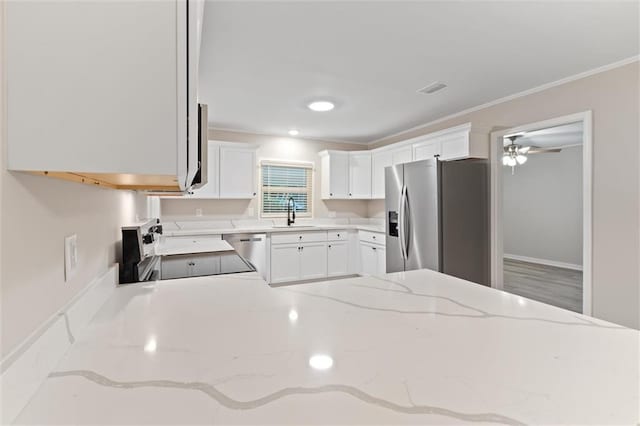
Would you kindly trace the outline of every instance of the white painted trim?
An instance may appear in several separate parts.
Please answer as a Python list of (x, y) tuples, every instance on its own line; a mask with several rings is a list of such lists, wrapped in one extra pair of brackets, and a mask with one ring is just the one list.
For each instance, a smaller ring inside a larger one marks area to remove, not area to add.
[(582, 271), (583, 269), (582, 265), (568, 263), (545, 259), (536, 258), (505, 253), (503, 256), (504, 259), (507, 259), (525, 262), (561, 268), (574, 270), (578, 271)]
[(93, 281), (66, 305), (46, 321), (21, 344), (1, 361), (0, 368), (1, 374), (0, 378), (1, 400), (2, 410), (0, 422), (6, 424), (13, 422), (43, 382), (53, 370), (80, 333), (115, 290), (118, 280), (118, 266), (116, 263), (104, 274)]
[(502, 195), (502, 174), (503, 168), (501, 161), (504, 135), (520, 132), (524, 132), (583, 121), (583, 264), (583, 314), (592, 316), (592, 281), (593, 255), (592, 238), (593, 226), (592, 222), (593, 208), (592, 198), (593, 192), (592, 180), (593, 176), (593, 146), (592, 111), (587, 111), (497, 131), (491, 132), (490, 153), (491, 187), (491, 287), (503, 289), (503, 260)]
[(636, 55), (619, 61), (576, 74), (565, 78), (548, 83), (491, 101), (454, 113), (402, 131), (382, 137), (367, 143), (371, 146), (389, 139), (395, 138), (405, 134), (424, 129), (436, 124), (506, 102), (533, 94), (558, 86), (624, 66), (640, 60), (640, 56)]

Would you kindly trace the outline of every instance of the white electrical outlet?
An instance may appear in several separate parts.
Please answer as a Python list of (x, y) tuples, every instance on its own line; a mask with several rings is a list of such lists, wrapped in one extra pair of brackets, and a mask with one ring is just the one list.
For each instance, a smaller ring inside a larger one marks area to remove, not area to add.
[(200, 217), (201, 216), (203, 215), (203, 210), (201, 208), (197, 208), (195, 211), (196, 216)]
[(65, 263), (65, 281), (68, 281), (74, 274), (77, 268), (78, 263), (77, 248), (77, 235), (73, 233), (73, 235), (65, 237), (64, 255)]

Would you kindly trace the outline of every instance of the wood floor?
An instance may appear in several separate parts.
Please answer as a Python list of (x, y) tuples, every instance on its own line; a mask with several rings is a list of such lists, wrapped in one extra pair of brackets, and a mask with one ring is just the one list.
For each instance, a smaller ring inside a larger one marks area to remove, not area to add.
[(508, 259), (504, 259), (504, 290), (511, 293), (576, 312), (582, 313), (582, 272), (573, 270)]

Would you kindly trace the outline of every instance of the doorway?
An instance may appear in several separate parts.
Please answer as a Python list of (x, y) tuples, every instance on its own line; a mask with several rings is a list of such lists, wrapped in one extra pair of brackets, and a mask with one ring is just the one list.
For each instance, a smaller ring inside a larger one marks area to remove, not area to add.
[(586, 112), (494, 132), (491, 136), (492, 228), (492, 286), (530, 299), (589, 315), (591, 314), (591, 196), (592, 157), (591, 113)]

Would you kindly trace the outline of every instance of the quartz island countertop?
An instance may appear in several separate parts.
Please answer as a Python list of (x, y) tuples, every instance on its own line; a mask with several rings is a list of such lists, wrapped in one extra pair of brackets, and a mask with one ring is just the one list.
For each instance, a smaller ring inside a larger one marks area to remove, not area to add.
[(255, 273), (173, 280), (119, 287), (90, 323), (17, 419), (17, 423), (44, 424), (453, 424), (636, 424), (639, 416), (639, 332), (427, 270), (271, 288)]

